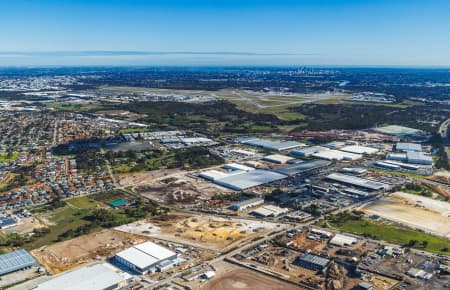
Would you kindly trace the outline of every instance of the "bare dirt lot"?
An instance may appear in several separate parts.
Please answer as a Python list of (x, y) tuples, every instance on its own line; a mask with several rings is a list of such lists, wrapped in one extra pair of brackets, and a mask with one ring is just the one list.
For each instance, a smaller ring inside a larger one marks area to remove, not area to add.
[(219, 251), (224, 251), (239, 244), (244, 241), (260, 236), (263, 236), (268, 233), (275, 230), (281, 230), (282, 226), (278, 224), (256, 220), (231, 219), (202, 215), (193, 216), (186, 214), (170, 214), (168, 220), (151, 219), (121, 226), (116, 228), (116, 230), (122, 231), (177, 243), (181, 243), (204, 249)]
[(136, 192), (159, 202), (166, 203), (176, 202), (187, 203), (191, 203), (203, 199), (208, 199), (219, 193), (231, 192), (212, 183), (200, 178), (195, 178), (195, 172), (189, 172), (176, 169), (165, 169), (161, 170), (150, 171), (121, 176), (120, 184), (125, 187), (129, 187)]
[(448, 215), (450, 211), (450, 205), (447, 203), (434, 200), (424, 197), (399, 192), (391, 195), (391, 196), (374, 202), (361, 208), (365, 213), (378, 215), (386, 219), (415, 228), (421, 229), (439, 236), (450, 237), (450, 219)]
[(16, 233), (21, 233), (23, 234), (32, 232), (33, 230), (37, 228), (41, 228), (45, 226), (37, 219), (33, 217), (30, 217), (26, 218), (21, 218), (17, 224), (13, 226), (2, 230), (5, 234)]
[(303, 289), (299, 287), (270, 277), (249, 269), (248, 269), (223, 262), (216, 266), (217, 274), (215, 278), (201, 286), (200, 289), (205, 290), (258, 290), (262, 289), (269, 290), (286, 290)]
[(142, 236), (138, 236), (114, 230), (103, 230), (103, 231), (79, 237), (66, 241), (43, 247), (32, 251), (32, 255), (51, 273), (54, 274), (68, 270), (77, 266), (108, 258), (120, 251), (135, 244), (144, 242), (149, 239)]
[(426, 178), (437, 182), (438, 182), (450, 185), (450, 172), (448, 171), (440, 171), (435, 173), (430, 177), (428, 177)]

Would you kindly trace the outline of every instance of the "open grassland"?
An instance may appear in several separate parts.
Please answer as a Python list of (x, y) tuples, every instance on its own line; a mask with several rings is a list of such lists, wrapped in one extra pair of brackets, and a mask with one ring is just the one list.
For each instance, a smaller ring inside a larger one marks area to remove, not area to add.
[(44, 106), (58, 110), (69, 111), (77, 112), (86, 111), (99, 110), (104, 108), (104, 106), (100, 104), (90, 103), (82, 103), (62, 102), (49, 102), (44, 104), (46, 105)]
[(102, 206), (102, 204), (86, 196), (82, 196), (80, 197), (72, 198), (66, 201), (67, 204), (79, 209), (89, 209), (96, 208)]

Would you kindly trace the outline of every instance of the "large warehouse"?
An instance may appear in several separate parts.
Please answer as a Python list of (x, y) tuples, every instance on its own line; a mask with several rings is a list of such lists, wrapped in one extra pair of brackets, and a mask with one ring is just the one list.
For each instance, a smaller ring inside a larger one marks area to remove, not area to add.
[(159, 267), (171, 261), (175, 264), (177, 258), (177, 254), (163, 247), (151, 242), (146, 242), (127, 249), (116, 254), (115, 259), (119, 264), (123, 265), (132, 270), (141, 274), (144, 274), (158, 271)]
[(2, 255), (0, 255), (0, 275), (3, 275), (20, 270), (30, 267), (35, 266), (37, 261), (33, 258), (26, 250), (23, 249)]
[(77, 290), (81, 289), (86, 290), (108, 290), (119, 289), (125, 281), (127, 277), (124, 272), (119, 272), (112, 266), (105, 263), (101, 264), (96, 264), (80, 268), (72, 271), (66, 272), (51, 279), (51, 280), (45, 282), (32, 289), (39, 290)]
[(304, 161), (291, 164), (275, 169), (274, 171), (285, 175), (292, 176), (298, 174), (307, 172), (328, 166), (330, 162), (323, 160), (307, 160), (309, 161)]
[(332, 150), (326, 150), (322, 151), (312, 154), (313, 157), (329, 160), (344, 161), (352, 161), (357, 160), (362, 158), (362, 155), (358, 154), (351, 153), (338, 150), (330, 149)]
[(239, 143), (243, 144), (257, 147), (261, 147), (265, 149), (276, 151), (280, 151), (287, 150), (299, 147), (304, 146), (304, 144), (294, 141), (275, 141), (263, 139), (248, 137), (250, 138), (241, 138), (237, 140)]
[(256, 169), (248, 172), (243, 171), (238, 174), (234, 174), (221, 178), (213, 180), (217, 184), (233, 190), (240, 191), (249, 188), (257, 186), (286, 178), (287, 176), (279, 173), (267, 170)]
[(357, 145), (349, 145), (351, 146), (346, 146), (339, 149), (342, 151), (357, 154), (364, 154), (369, 155), (377, 153), (379, 150), (375, 148), (365, 146)]
[(371, 180), (353, 176), (337, 173), (332, 173), (327, 176), (327, 179), (349, 185), (351, 185), (362, 188), (372, 190), (372, 191), (385, 190), (389, 189), (390, 186), (387, 184)]
[(320, 152), (325, 150), (329, 150), (329, 149), (324, 147), (318, 146), (310, 146), (312, 147), (308, 147), (300, 149), (293, 150), (292, 149), (291, 154), (296, 155), (302, 157), (310, 157), (312, 154)]

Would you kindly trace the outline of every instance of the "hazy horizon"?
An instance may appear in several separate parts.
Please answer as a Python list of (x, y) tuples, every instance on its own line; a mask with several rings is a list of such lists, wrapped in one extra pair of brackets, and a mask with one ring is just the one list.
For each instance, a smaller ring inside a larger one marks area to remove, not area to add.
[(370, 1), (344, 0), (310, 0), (288, 1), (246, 0), (242, 1), (170, 0), (161, 1), (75, 0), (64, 1), (48, 0), (38, 1), (19, 0), (0, 3), (0, 37), (4, 40), (0, 45), (0, 66), (135, 66), (281, 66), (292, 65), (317, 66), (450, 67), (450, 19), (447, 14), (450, 9), (450, 2), (442, 0), (431, 1), (417, 0), (380, 0)]

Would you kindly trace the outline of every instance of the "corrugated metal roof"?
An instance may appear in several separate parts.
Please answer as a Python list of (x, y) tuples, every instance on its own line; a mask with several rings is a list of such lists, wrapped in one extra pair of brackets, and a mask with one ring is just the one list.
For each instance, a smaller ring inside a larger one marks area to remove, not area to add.
[(12, 272), (28, 267), (35, 265), (36, 264), (35, 260), (26, 250), (22, 249), (17, 251), (5, 254), (0, 256), (0, 275), (6, 274)]
[(133, 247), (120, 252), (115, 255), (133, 264), (141, 269), (144, 269), (153, 265), (163, 260), (176, 256), (177, 254), (163, 247), (151, 242), (147, 242), (140, 244)]
[(282, 179), (288, 177), (282, 174), (266, 170), (255, 169), (255, 170), (250, 171), (225, 177), (224, 178), (216, 179), (214, 182), (218, 184), (234, 190), (241, 190), (252, 187)]
[(353, 176), (337, 173), (332, 173), (327, 176), (327, 178), (336, 181), (361, 187), (373, 190), (377, 190), (386, 189), (389, 187), (388, 185), (383, 183), (367, 179), (365, 179)]
[(80, 268), (73, 271), (67, 272), (57, 276), (50, 280), (39, 285), (33, 289), (42, 290), (77, 290), (81, 289), (86, 290), (95, 290), (112, 289), (111, 287), (125, 279), (110, 266), (105, 264), (96, 264), (89, 266)]
[(422, 147), (421, 145), (416, 143), (412, 143), (398, 142), (396, 145), (396, 150), (403, 151), (422, 151)]

